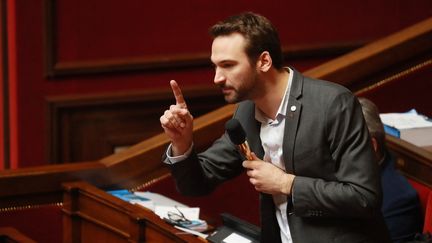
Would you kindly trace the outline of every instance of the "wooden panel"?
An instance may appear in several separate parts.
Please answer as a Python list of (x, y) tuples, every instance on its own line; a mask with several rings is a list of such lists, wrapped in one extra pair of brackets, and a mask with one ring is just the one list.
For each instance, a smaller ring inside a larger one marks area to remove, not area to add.
[[(188, 4), (171, 2), (171, 10), (167, 10), (163, 4), (157, 2), (150, 4), (138, 1), (130, 1), (123, 3), (120, 8), (116, 2), (96, 1), (91, 2), (79, 0), (71, 2), (54, 0), (44, 0), (45, 25), (46, 75), (51, 78), (87, 74), (116, 73), (123, 72), (173, 68), (191, 68), (209, 66), (209, 50), (211, 39), (206, 32), (208, 28), (218, 20), (227, 16), (220, 11), (215, 11), (211, 3), (204, 4), (199, 1), (193, 1)], [(358, 31), (345, 32), (343, 36), (328, 34), (331, 30), (327, 28), (327, 35), (318, 35), (311, 36), (305, 33), (300, 24), (289, 28), (283, 28), (286, 24), (287, 18), (277, 15), (273, 9), (268, 15), (279, 29), (284, 48), (285, 59), (291, 63), (297, 59), (320, 59), (328, 57), (334, 57), (352, 50), (366, 43), (370, 36), (358, 38)], [(262, 12), (263, 3), (259, 1), (247, 2), (251, 11)], [(230, 8), (226, 10), (233, 14), (243, 11), (243, 4), (230, 2)], [(292, 35), (290, 31), (293, 27), (302, 30), (302, 35)], [(311, 9), (310, 3), (302, 4), (298, 3), (298, 8)], [(292, 7), (292, 3), (280, 3), (284, 6), (276, 10), (281, 11), (285, 7)], [(196, 13), (196, 8), (200, 8), (205, 18), (200, 18)], [(335, 21), (329, 18), (321, 18), (319, 23)], [(177, 21), (173, 29), (172, 19)], [(302, 21), (301, 25), (307, 25), (307, 21)], [(364, 24), (354, 21), (356, 25)], [(329, 40), (329, 36), (333, 36), (333, 40)], [(317, 14), (313, 17), (319, 18)], [(332, 7), (328, 9), (334, 11)], [(375, 33), (377, 29), (371, 31)]]
[(205, 242), (204, 240), (187, 234), (179, 234), (180, 231), (169, 225), (148, 209), (128, 203), (94, 187), (86, 183), (81, 182), (65, 183), (64, 208), (65, 237), (63, 242)]
[[(96, 160), (113, 153), (120, 149), (130, 146), (161, 132), (159, 117), (174, 102), (172, 92), (167, 90), (150, 90), (143, 92), (133, 92), (102, 95), (49, 98), (48, 101), (51, 137), (48, 145), (51, 163), (60, 163), (82, 161)], [(195, 116), (199, 116), (225, 104), (224, 100), (220, 91), (214, 87), (195, 87), (197, 88), (184, 90), (191, 113)]]
[(8, 227), (1, 227), (0, 230), (0, 242), (7, 243), (18, 243), (16, 242), (25, 243), (35, 243), (37, 242), (33, 240), (27, 236), (23, 234), (19, 231), (14, 228)]
[(429, 151), (423, 148), (420, 148), (412, 144), (396, 138), (391, 136), (386, 137), (387, 144), (389, 148), (398, 158), (397, 163), (397, 167), (406, 175), (411, 178), (417, 181), (425, 184), (432, 188), (432, 152)]

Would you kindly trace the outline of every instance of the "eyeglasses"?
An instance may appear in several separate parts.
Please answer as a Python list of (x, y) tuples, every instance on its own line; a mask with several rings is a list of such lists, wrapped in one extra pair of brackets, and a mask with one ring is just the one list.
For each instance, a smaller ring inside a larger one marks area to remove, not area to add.
[(178, 212), (173, 212), (169, 211), (167, 214), (168, 218), (176, 223), (187, 224), (193, 223), (185, 217), (183, 213), (179, 210), (177, 206), (174, 206), (177, 211)]

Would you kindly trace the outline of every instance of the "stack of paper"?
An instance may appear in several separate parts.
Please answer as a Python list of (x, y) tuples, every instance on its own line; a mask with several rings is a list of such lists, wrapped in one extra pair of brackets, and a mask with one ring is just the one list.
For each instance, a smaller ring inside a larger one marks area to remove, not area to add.
[(405, 113), (390, 113), (380, 114), (380, 117), (384, 125), (385, 132), (390, 135), (398, 137), (415, 145), (421, 147), (428, 146), (432, 146), (432, 121), (426, 117), (417, 113), (414, 109), (412, 111)]

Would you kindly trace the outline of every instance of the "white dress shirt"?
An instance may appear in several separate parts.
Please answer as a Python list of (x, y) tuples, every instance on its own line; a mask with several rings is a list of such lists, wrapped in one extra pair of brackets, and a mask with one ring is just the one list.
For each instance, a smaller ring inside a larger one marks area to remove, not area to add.
[[(285, 171), (285, 165), (283, 159), (283, 139), (284, 135), (286, 111), (288, 103), (290, 88), (293, 77), (293, 71), (289, 68), (289, 76), (287, 85), (284, 96), (279, 107), (275, 120), (266, 117), (257, 107), (255, 111), (255, 117), (261, 124), (260, 137), (265, 154), (263, 160), (271, 163)], [(280, 229), (281, 238), (283, 243), (292, 243), (292, 240), (289, 228), (287, 214), (287, 195), (273, 195), (273, 200), (275, 204), (276, 216)]]

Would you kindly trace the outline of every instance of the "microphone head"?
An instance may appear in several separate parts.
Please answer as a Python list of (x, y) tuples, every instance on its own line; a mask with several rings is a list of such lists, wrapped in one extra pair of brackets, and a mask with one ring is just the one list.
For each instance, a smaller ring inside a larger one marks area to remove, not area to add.
[(236, 119), (232, 119), (225, 123), (225, 128), (230, 139), (234, 144), (239, 145), (245, 142), (246, 136), (246, 134), (242, 126), (238, 120)]

